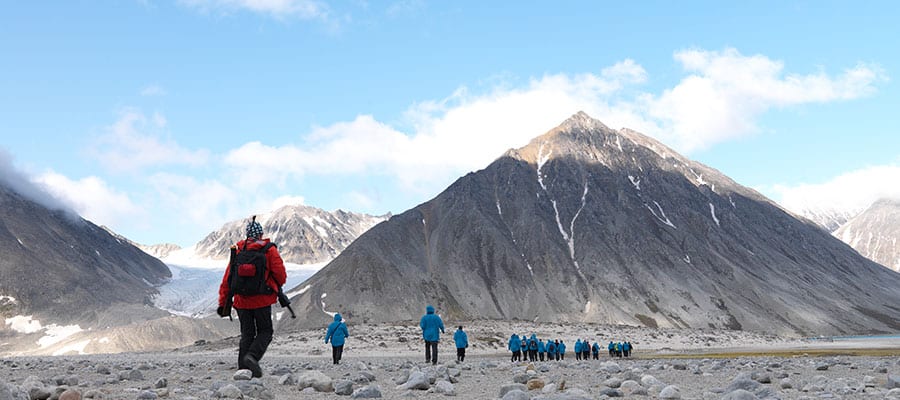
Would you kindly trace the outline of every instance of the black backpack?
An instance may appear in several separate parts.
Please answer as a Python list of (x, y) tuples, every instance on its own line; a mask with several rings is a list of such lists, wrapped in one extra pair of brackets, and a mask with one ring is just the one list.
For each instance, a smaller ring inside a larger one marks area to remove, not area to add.
[(242, 295), (247, 296), (251, 295), (270, 294), (275, 293), (270, 286), (266, 283), (268, 275), (267, 260), (265, 255), (269, 248), (276, 246), (272, 243), (268, 243), (260, 249), (248, 249), (246, 240), (240, 252), (236, 252), (236, 248), (232, 248), (232, 253), (229, 276), (229, 284), (231, 295)]

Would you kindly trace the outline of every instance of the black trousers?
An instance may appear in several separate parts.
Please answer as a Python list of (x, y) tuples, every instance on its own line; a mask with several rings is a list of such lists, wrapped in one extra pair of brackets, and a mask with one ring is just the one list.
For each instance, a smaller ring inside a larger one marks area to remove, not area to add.
[(342, 356), (343, 349), (343, 345), (339, 346), (332, 346), (332, 350), (333, 364), (339, 364), (340, 361)]
[(438, 341), (431, 342), (427, 341), (425, 343), (425, 354), (426, 362), (431, 362), (435, 365), (437, 363), (438, 353)]
[(239, 369), (248, 369), (244, 364), (243, 360), (246, 355), (251, 355), (258, 361), (263, 357), (273, 337), (273, 325), (271, 315), (271, 306), (261, 307), (263, 308), (251, 309), (237, 309), (237, 312), (241, 327), (241, 338), (239, 344), (238, 365)]
[(463, 347), (464, 348), (457, 348), (457, 360), (461, 362), (464, 361), (465, 355), (465, 350), (467, 350)]

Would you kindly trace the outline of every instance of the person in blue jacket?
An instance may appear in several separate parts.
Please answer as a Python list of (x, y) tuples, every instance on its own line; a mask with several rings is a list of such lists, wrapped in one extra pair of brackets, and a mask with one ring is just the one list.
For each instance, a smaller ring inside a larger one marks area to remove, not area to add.
[(440, 333), (444, 333), (445, 329), (442, 319), (436, 314), (434, 306), (428, 305), (426, 308), (426, 314), (422, 316), (420, 323), (425, 343), (425, 351), (426, 363), (430, 361), (433, 365), (437, 365), (438, 353), (438, 344), (440, 337)]
[(547, 353), (547, 361), (553, 361), (554, 359), (558, 359), (557, 356), (557, 352), (556, 343), (553, 341), (548, 339), (548, 341), (546, 345)]
[(334, 317), (334, 321), (329, 324), (325, 337), (325, 343), (328, 344), (330, 340), (332, 347), (333, 364), (339, 364), (342, 357), (343, 347), (345, 343), (345, 338), (349, 336), (348, 330), (346, 324), (342, 322), (342, 317), (340, 313), (336, 313)]
[(576, 360), (581, 360), (582, 347), (582, 343), (580, 339), (577, 339), (574, 346), (574, 351), (576, 355)]
[(528, 344), (529, 362), (533, 362), (537, 361), (538, 345), (538, 340), (534, 332), (529, 339)]
[(560, 360), (564, 360), (566, 347), (565, 343), (563, 341), (559, 341), (559, 343), (557, 347)]
[(610, 357), (614, 357), (615, 353), (615, 347), (614, 342), (610, 341), (608, 345), (608, 349), (609, 355)]
[(521, 346), (522, 342), (518, 335), (512, 334), (509, 340), (508, 349), (512, 352), (511, 358), (511, 362), (517, 362), (520, 358), (520, 354)]
[(465, 357), (465, 351), (468, 346), (467, 334), (463, 331), (463, 327), (459, 326), (457, 331), (454, 334), (454, 341), (456, 346), (457, 352), (457, 362), (463, 362)]
[(591, 347), (592, 351), (593, 358), (594, 360), (598, 360), (599, 359), (599, 355), (600, 347), (599, 343), (595, 341), (593, 344), (592, 349)]
[(538, 349), (539, 359), (542, 363), (545, 359), (545, 353), (547, 352), (547, 348), (545, 343), (544, 343), (543, 339), (539, 339), (538, 344)]

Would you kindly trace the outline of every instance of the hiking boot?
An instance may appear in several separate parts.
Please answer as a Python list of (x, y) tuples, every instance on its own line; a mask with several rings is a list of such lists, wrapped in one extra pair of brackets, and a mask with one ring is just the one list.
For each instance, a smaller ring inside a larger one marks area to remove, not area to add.
[(244, 357), (243, 361), (245, 366), (251, 371), (253, 377), (260, 378), (263, 374), (258, 361), (253, 355), (248, 354)]

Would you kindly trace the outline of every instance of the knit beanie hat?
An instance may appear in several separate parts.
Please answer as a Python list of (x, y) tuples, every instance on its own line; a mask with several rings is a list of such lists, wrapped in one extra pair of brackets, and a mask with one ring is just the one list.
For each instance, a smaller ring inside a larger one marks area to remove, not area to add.
[(260, 239), (263, 233), (262, 227), (259, 223), (255, 221), (256, 217), (257, 216), (253, 216), (251, 222), (248, 223), (246, 230), (246, 237), (251, 238)]

